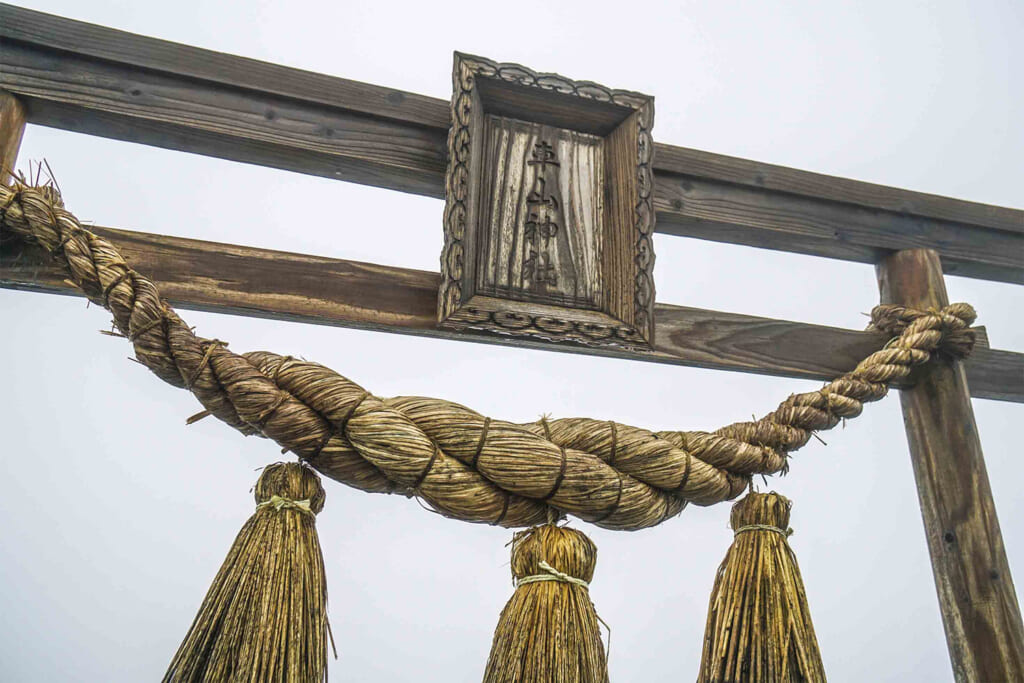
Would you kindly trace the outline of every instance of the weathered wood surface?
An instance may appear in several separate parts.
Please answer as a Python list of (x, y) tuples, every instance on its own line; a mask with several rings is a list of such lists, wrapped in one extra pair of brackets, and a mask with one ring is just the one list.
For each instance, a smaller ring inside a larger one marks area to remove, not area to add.
[[(1024, 627), (1004, 548), (968, 390), (969, 381), (960, 362), (938, 359), (921, 370), (915, 388), (901, 391), (901, 401), (935, 581), (955, 677), (959, 681), (1024, 681)], [(883, 302), (925, 309), (949, 304), (937, 253), (926, 250), (900, 251), (886, 259), (878, 269)]]
[(892, 251), (913, 248), (934, 248), (942, 253), (946, 273), (1024, 284), (1024, 233), (1005, 230), (978, 229), (951, 222), (904, 216), (877, 210), (740, 186), (731, 186), (701, 178), (660, 173), (656, 177), (655, 203), (658, 213), (658, 232), (869, 263), (877, 263)]
[(909, 216), (918, 216), (956, 223), (970, 224), (1015, 232), (1024, 232), (1024, 216), (1020, 210), (957, 199), (812, 172), (682, 147), (658, 144), (655, 165), (658, 172), (709, 179), (762, 190), (837, 202)]
[[(436, 326), (436, 300), (440, 274), (428, 272), (99, 227), (90, 228), (114, 242), (133, 266), (154, 279), (171, 302), (184, 308), (310, 323), (479, 342), (815, 380), (827, 380), (846, 372), (886, 341), (879, 334), (662, 304), (656, 306), (657, 347), (652, 352), (592, 348), (445, 331)], [(974, 397), (1024, 402), (1024, 354), (978, 348), (965, 365)], [(0, 287), (65, 294), (76, 294), (61, 272), (41, 251), (11, 242), (0, 245)]]
[(6, 6), (0, 9), (0, 85), (18, 96), (26, 106), (30, 123), (112, 138), (436, 197), (443, 197), (443, 179), (446, 163), (445, 134), (442, 130), (383, 119), (346, 107), (331, 107), (265, 92), (252, 92), (208, 81), (195, 80), (177, 73), (147, 71), (131, 65), (88, 60), (72, 53), (44, 50), (4, 38)]
[[(0, 3), (0, 37), (112, 62), (130, 65), (314, 103), (335, 107), (433, 128), (449, 127), (449, 101), (407, 92), (202, 49), (86, 23)], [(743, 185), (951, 221), (1017, 231), (1024, 230), (1020, 212), (1016, 210), (803, 171), (765, 163), (669, 145), (657, 145), (656, 168), (671, 173), (681, 173)]]
[(344, 103), (346, 109), (375, 116), (391, 117), (429, 127), (447, 127), (449, 122), (448, 103), (441, 100), (383, 87), (161, 40), (6, 4), (0, 3), (0, 38), (6, 38), (109, 62), (189, 77), (199, 80), (332, 106)]
[[(578, 308), (601, 309), (603, 303), (600, 261), (603, 225), (601, 208), (602, 166), (602, 141), (599, 137), (503, 117), (486, 116), (482, 172), (485, 187), (492, 189), (481, 197), (477, 226), (466, 226), (477, 232), (475, 292), (492, 296), (532, 300)], [(627, 283), (632, 291), (632, 277)]]
[(14, 171), (16, 167), (17, 157), (26, 123), (25, 111), (20, 102), (9, 93), (0, 89), (0, 183), (7, 183), (10, 179), (10, 173)]
[[(0, 4), (0, 84), (25, 101), (29, 122), (437, 197), (444, 195), (445, 138), (449, 124), (449, 102), (166, 42)], [(940, 253), (946, 273), (1010, 282), (1024, 283), (1024, 212), (864, 183), (666, 145), (655, 146), (657, 231), (874, 264), (890, 250), (931, 247)]]

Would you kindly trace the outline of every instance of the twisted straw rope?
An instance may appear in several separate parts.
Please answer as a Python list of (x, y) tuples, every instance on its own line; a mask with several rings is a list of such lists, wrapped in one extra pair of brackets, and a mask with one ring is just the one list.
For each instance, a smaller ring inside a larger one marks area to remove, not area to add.
[(267, 436), (327, 476), (364, 491), (420, 496), (443, 516), (516, 528), (544, 523), (551, 507), (606, 528), (633, 530), (652, 526), (680, 513), (688, 502), (707, 506), (741, 494), (752, 475), (786, 471), (788, 454), (804, 445), (814, 432), (831, 428), (841, 420), (859, 415), (865, 403), (885, 396), (888, 384), (906, 377), (939, 350), (961, 358), (973, 346), (975, 312), (968, 304), (954, 304), (939, 311), (922, 312), (893, 306), (875, 307), (871, 326), (894, 336), (884, 348), (870, 355), (852, 371), (814, 392), (792, 395), (774, 411), (757, 421), (735, 423), (712, 432), (678, 431), (656, 433), (618, 423), (579, 418), (540, 421), (521, 425), (487, 418), (463, 406), (438, 399), (415, 397), (378, 398), (325, 366), (265, 352), (234, 354), (223, 341), (200, 338), (161, 297), (153, 282), (131, 269), (111, 243), (83, 228), (50, 185), (31, 187), (21, 180), (11, 187), (0, 186), (0, 225), (28, 243), (42, 247), (65, 267), (71, 281), (93, 302), (112, 312), (114, 326), (133, 343), (137, 359), (165, 382), (191, 391), (208, 412), (243, 433)]

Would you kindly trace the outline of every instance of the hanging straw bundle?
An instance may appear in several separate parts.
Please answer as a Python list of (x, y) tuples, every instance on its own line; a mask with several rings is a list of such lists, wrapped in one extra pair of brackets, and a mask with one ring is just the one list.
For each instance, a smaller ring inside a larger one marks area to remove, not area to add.
[(750, 493), (733, 506), (731, 518), (735, 539), (718, 571), (710, 602), (698, 683), (750, 681), (786, 682), (826, 681), (801, 576), (795, 557), (787, 542), (791, 502), (783, 496), (773, 493)]
[(589, 596), (588, 585), (595, 570), (597, 550), (590, 538), (577, 530), (547, 524), (516, 533), (512, 542), (511, 566), (516, 588), (499, 619), (484, 677), (484, 683), (608, 683), (607, 661), (598, 625), (599, 619)]
[(255, 486), (256, 511), (243, 526), (205, 598), (192, 625), (164, 677), (165, 682), (222, 681), (313, 683), (326, 680), (328, 625), (326, 607), (327, 594), (323, 559), (315, 525), (315, 516), (324, 507), (325, 493), (315, 472), (300, 463), (276, 463), (265, 468)]

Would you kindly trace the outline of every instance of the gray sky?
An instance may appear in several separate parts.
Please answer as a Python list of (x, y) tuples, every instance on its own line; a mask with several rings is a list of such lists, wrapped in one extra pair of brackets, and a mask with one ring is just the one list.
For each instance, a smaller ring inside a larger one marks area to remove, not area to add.
[[(1021, 207), (1024, 176), (1024, 9), (1019, 2), (675, 2), (359, 3), (52, 0), (21, 5), (147, 35), (440, 97), (450, 95), (451, 52), (456, 49), (655, 95), (658, 141), (978, 201)], [(183, 420), (199, 409), (191, 395), (165, 385), (133, 362), (125, 341), (99, 335), (110, 317), (79, 299), (0, 291), (3, 365), (0, 558), (0, 678), (13, 681), (136, 681), (159, 679), (252, 504), (254, 469), (280, 457), (270, 442), (241, 436), (211, 419), (186, 428)], [(795, 455), (791, 474), (769, 485), (795, 500), (792, 544), (800, 561), (827, 671), (832, 681), (951, 681), (951, 676), (898, 402), (894, 395)], [(99, 224), (437, 271), (442, 238), (440, 201), (30, 126), (20, 160), (48, 159), (74, 214)], [(182, 311), (201, 335), (229, 340), (236, 351), (266, 349), (323, 362), (381, 396), (416, 394), (448, 398), (499, 418), (528, 422), (542, 413), (610, 419), (653, 429), (709, 429), (770, 410), (791, 392), (818, 387), (814, 383)], [(499, 612), (510, 594), (507, 531), (446, 520), (403, 498), (367, 495), (327, 480), (328, 501), (318, 523), (327, 563), (332, 624), (341, 659), (331, 663), (331, 681), (479, 681)], [(710, 585), (731, 538), (727, 504), (689, 510), (661, 527), (636, 533), (607, 532), (578, 522), (600, 547), (592, 599), (613, 630), (610, 666), (615, 681), (680, 681), (696, 677)], [(854, 328), (878, 299), (872, 267), (658, 235), (656, 275), (659, 301)], [(1021, 405), (975, 400), (974, 404), (1011, 568), (1024, 582), (1024, 471), (1015, 426), (1024, 416)], [(997, 348), (1024, 351), (1024, 287), (948, 278), (951, 299), (974, 303)]]

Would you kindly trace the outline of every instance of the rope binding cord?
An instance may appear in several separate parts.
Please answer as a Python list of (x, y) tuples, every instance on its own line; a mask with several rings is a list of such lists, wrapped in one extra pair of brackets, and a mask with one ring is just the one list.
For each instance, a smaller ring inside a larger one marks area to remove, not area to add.
[(287, 510), (293, 510), (305, 514), (315, 516), (315, 514), (311, 509), (311, 503), (310, 499), (295, 500), (283, 497), (275, 494), (268, 500), (258, 504), (256, 507), (257, 510), (267, 507), (273, 507), (276, 511)]
[(534, 574), (516, 579), (515, 583), (516, 587), (532, 583), (547, 581), (557, 581), (574, 585), (581, 587), (585, 589), (589, 589), (589, 583), (582, 579), (577, 578), (565, 573), (561, 572), (554, 568), (542, 559), (538, 564), (543, 573)]
[(750, 524), (741, 527), (734, 530), (734, 536), (745, 532), (754, 531), (766, 531), (781, 534), (787, 538), (792, 535), (793, 531), (791, 528), (783, 529), (773, 525), (763, 524)]

